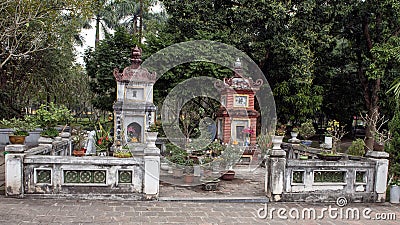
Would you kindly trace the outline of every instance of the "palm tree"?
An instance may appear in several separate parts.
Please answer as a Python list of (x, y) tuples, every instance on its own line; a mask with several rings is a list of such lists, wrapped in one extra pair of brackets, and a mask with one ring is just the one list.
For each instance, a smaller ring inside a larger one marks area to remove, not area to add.
[(110, 30), (114, 29), (118, 26), (122, 26), (126, 28), (131, 34), (136, 34), (141, 43), (143, 36), (143, 31), (145, 27), (143, 20), (154, 20), (160, 23), (166, 21), (166, 17), (165, 13), (161, 13), (160, 15), (156, 15), (148, 12), (151, 6), (156, 4), (159, 1), (153, 0), (97, 0), (93, 2), (93, 8), (95, 9), (95, 13), (94, 17), (89, 20), (85, 22), (83, 28), (88, 29), (92, 28), (90, 24), (91, 21), (95, 20), (95, 48), (96, 48), (100, 39), (100, 32), (101, 28), (106, 34)]
[(397, 103), (397, 107), (399, 107), (400, 97), (400, 77), (399, 77), (395, 79), (390, 88), (387, 92), (387, 93), (392, 92)]
[(119, 2), (119, 0), (96, 0), (92, 2), (92, 6), (94, 13), (94, 17), (90, 18), (83, 22), (83, 26), (81, 26), (85, 29), (91, 29), (93, 28), (91, 24), (94, 20), (95, 22), (95, 48), (97, 48), (100, 38), (100, 30), (108, 34), (108, 30), (113, 28), (117, 25), (118, 21), (114, 11), (115, 6), (113, 6)]
[(96, 33), (95, 44), (95, 48), (97, 47), (100, 39), (100, 25), (103, 29), (103, 31), (107, 33), (107, 28), (111, 28), (115, 26), (116, 22), (117, 22), (115, 18), (114, 13), (112, 9), (112, 5), (114, 4), (114, 1), (102, 0), (97, 0), (94, 2), (96, 11), (95, 18), (96, 26), (95, 24)]
[(119, 21), (118, 25), (125, 27), (129, 33), (137, 35), (141, 43), (143, 39), (144, 31), (147, 29), (145, 21), (146, 22), (150, 23), (150, 20), (153, 24), (154, 22), (159, 24), (165, 22), (167, 18), (165, 12), (155, 13), (150, 13), (150, 8), (159, 2), (155, 0), (122, 0), (113, 5), (117, 20)]

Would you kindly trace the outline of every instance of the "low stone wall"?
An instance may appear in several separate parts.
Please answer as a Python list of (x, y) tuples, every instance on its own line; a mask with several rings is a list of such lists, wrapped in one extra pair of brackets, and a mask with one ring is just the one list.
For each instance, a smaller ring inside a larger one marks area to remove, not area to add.
[(98, 156), (79, 157), (67, 156), (51, 156), (29, 155), (23, 158), (24, 170), (24, 178), (25, 182), (24, 186), (23, 195), (43, 195), (44, 198), (47, 195), (57, 195), (58, 197), (83, 198), (89, 198), (92, 196), (112, 196), (137, 200), (142, 199), (143, 187), (143, 176), (144, 162), (143, 157), (127, 158), (104, 157)]
[(335, 161), (311, 160), (300, 160), (292, 159), (287, 161), (285, 173), (285, 186), (282, 198), (283, 201), (300, 201), (331, 202), (340, 197), (345, 197), (353, 202), (376, 202), (376, 196), (374, 189), (375, 172), (376, 162), (372, 160), (367, 159), (360, 161), (345, 160)]
[[(267, 173), (266, 192), (272, 201), (327, 202), (335, 202), (339, 197), (349, 202), (384, 202), (386, 197), (386, 192), (388, 169), (388, 153), (382, 152), (369, 152), (360, 160), (350, 160), (345, 157), (338, 161), (328, 161), (317, 159), (316, 154), (324, 150), (302, 148), (297, 145), (286, 144), (282, 146), (286, 149), (273, 149), (267, 161)], [(308, 155), (310, 159), (302, 160), (298, 159), (299, 155)]]
[(139, 151), (133, 151), (133, 158), (120, 158), (108, 156), (87, 156), (79, 157), (71, 156), (71, 140), (65, 138), (60, 141), (54, 141), (50, 144), (39, 144), (38, 147), (30, 148), (24, 145), (7, 145), (5, 150), (9, 153), (5, 155), (5, 192), (7, 197), (26, 197), (45, 198), (114, 199), (149, 200), (158, 198), (159, 190), (160, 150), (152, 145), (142, 146)]

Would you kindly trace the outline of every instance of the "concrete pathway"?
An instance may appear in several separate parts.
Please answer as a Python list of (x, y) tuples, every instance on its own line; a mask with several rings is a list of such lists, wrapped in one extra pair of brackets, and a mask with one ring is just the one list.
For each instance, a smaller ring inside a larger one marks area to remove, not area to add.
[[(0, 196), (0, 224), (83, 224), (201, 224), (265, 224), (327, 224), (331, 225), (342, 224), (400, 224), (400, 206), (388, 204), (353, 204), (340, 209), (334, 205), (295, 203), (216, 203), (174, 202), (158, 201), (152, 202), (118, 201), (43, 199), (16, 199)], [(316, 219), (308, 216), (308, 212), (315, 210)], [(344, 213), (348, 211), (355, 212), (358, 210), (360, 217), (352, 217), (357, 214)], [(331, 209), (332, 216), (323, 208)], [(295, 220), (296, 212), (299, 212), (299, 217)], [(367, 212), (363, 217), (363, 210)], [(306, 212), (302, 217), (302, 211)], [(323, 218), (321, 212), (325, 212)]]

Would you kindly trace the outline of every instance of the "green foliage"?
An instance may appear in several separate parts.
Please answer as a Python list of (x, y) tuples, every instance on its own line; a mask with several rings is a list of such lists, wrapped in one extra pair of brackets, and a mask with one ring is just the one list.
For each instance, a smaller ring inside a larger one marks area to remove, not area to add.
[(14, 129), (13, 130), (13, 134), (19, 136), (27, 136), (29, 135), (28, 131), (31, 131), (35, 129), (36, 127), (36, 125), (34, 121), (33, 122), (30, 116), (26, 116), (23, 118), (13, 118), (8, 120), (4, 119), (0, 121), (0, 124), (8, 128)]
[(167, 157), (168, 160), (173, 163), (179, 166), (186, 166), (190, 167), (199, 162), (189, 158), (186, 150), (180, 148), (171, 143), (167, 143), (169, 144), (166, 144), (166, 150), (168, 154)]
[(268, 154), (268, 150), (271, 149), (272, 145), (272, 138), (270, 134), (266, 133), (262, 133), (257, 136), (257, 143), (261, 150), (262, 158), (263, 158)]
[(0, 22), (2, 29), (0, 53), (0, 70), (1, 82), (0, 105), (0, 118), (11, 118), (15, 116), (20, 117), (22, 108), (27, 108), (38, 105), (43, 102), (49, 102), (57, 98), (57, 102), (66, 104), (66, 99), (74, 100), (84, 92), (74, 94), (67, 91), (75, 89), (67, 78), (75, 68), (80, 67), (73, 64), (75, 60), (74, 49), (74, 41), (78, 35), (81, 24), (81, 19), (86, 17), (91, 11), (89, 6), (91, 1), (86, 0), (56, 1), (27, 0), (13, 1), (7, 0), (0, 3)]
[(168, 154), (167, 159), (171, 162), (182, 166), (186, 164), (187, 157), (188, 155), (186, 151), (171, 143), (167, 143), (169, 144), (166, 144), (166, 150), (169, 155)]
[(312, 120), (307, 120), (306, 122), (302, 123), (299, 129), (299, 134), (305, 139), (307, 139), (312, 136), (315, 135), (316, 132), (312, 122)]
[(384, 149), (390, 154), (390, 159), (389, 157), (390, 163), (389, 162), (390, 167), (389, 170), (391, 174), (400, 179), (400, 150), (399, 152), (400, 146), (400, 111), (396, 110), (395, 114), (391, 121), (388, 124), (390, 132), (392, 133), (392, 138), (390, 142), (389, 143), (389, 147)]
[(227, 146), (224, 152), (219, 156), (226, 165), (226, 169), (230, 169), (238, 162), (242, 155), (245, 148), (242, 146), (234, 145), (230, 145), (232, 146)]
[(261, 149), (262, 151), (266, 151), (271, 147), (272, 143), (272, 139), (270, 134), (259, 134), (257, 137), (257, 143)]
[(96, 151), (100, 151), (98, 152), (104, 151), (108, 151), (108, 149), (112, 146), (113, 142), (113, 139), (110, 134), (111, 126), (113, 125), (108, 125), (108, 127), (106, 123), (104, 127), (99, 121), (98, 126), (96, 126), (94, 139), (96, 148)]
[[(332, 38), (329, 33), (332, 24), (321, 25), (321, 13), (334, 14), (333, 10), (325, 9), (327, 4), (312, 4), (300, 2), (250, 1), (242, 0), (238, 1), (204, 2), (195, 2), (167, 0), (163, 2), (169, 17), (166, 26), (157, 39), (149, 40), (150, 49), (160, 49), (171, 44), (184, 41), (204, 39), (222, 42), (234, 46), (248, 54), (260, 66), (273, 89), (277, 105), (288, 105), (292, 107), (277, 107), (280, 120), (285, 121), (295, 118), (300, 121), (315, 114), (322, 105), (322, 87), (313, 84), (314, 74), (318, 55), (316, 50), (323, 50), (328, 48)], [(170, 70), (172, 74), (167, 82), (160, 83), (173, 86), (178, 80), (177, 76), (203, 74), (219, 78), (232, 75), (228, 73), (224, 73), (217, 65), (210, 69), (206, 69), (207, 73), (200, 69), (203, 63), (196, 62), (189, 65), (183, 65), (178, 69)], [(226, 59), (233, 63), (234, 59)], [(179, 73), (179, 69), (184, 71)]]
[(59, 135), (59, 131), (57, 129), (53, 128), (48, 128), (44, 130), (40, 133), (40, 136), (45, 137), (53, 138), (58, 136)]
[(86, 51), (84, 59), (86, 66), (87, 75), (91, 78), (90, 88), (96, 95), (92, 100), (93, 106), (98, 109), (108, 111), (113, 111), (112, 106), (116, 96), (116, 82), (112, 72), (116, 68), (121, 70), (130, 65), (130, 61), (131, 49), (136, 45), (137, 41), (133, 36), (128, 33), (122, 28), (117, 28), (114, 35), (106, 35), (106, 38), (100, 42), (99, 46), (94, 50), (90, 49)]
[(159, 127), (155, 124), (151, 124), (149, 127), (148, 131), (151, 132), (158, 132)]
[(225, 150), (225, 146), (224, 146), (219, 142), (221, 141), (215, 140), (213, 142), (209, 144), (207, 148), (213, 152), (211, 153), (213, 153), (217, 156), (221, 154), (221, 152)]
[(74, 149), (79, 150), (81, 150), (83, 147), (84, 149), (84, 143), (86, 139), (87, 132), (84, 130), (83, 130), (81, 126), (71, 126), (72, 132), (71, 132), (73, 144), (74, 144)]
[(36, 112), (36, 114), (34, 118), (35, 123), (39, 125), (42, 129), (54, 128), (57, 125), (63, 125), (67, 124), (72, 120), (72, 116), (70, 110), (63, 105), (56, 105), (56, 104), (52, 102), (48, 105), (46, 105), (42, 104)]
[(354, 140), (349, 147), (347, 153), (350, 155), (359, 156), (363, 156), (365, 152), (364, 150), (365, 146), (365, 144), (363, 140), (358, 138), (359, 139)]

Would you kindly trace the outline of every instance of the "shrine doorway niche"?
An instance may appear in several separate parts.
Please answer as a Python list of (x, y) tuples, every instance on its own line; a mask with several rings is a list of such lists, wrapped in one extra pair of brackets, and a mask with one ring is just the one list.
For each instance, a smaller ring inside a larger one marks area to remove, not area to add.
[(127, 142), (130, 143), (140, 143), (142, 142), (141, 137), (142, 132), (142, 128), (140, 124), (135, 122), (131, 122), (127, 127)]

